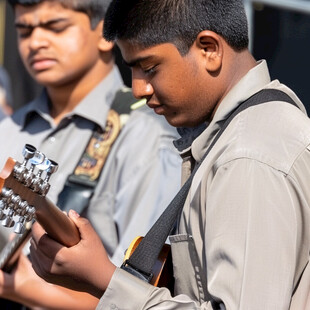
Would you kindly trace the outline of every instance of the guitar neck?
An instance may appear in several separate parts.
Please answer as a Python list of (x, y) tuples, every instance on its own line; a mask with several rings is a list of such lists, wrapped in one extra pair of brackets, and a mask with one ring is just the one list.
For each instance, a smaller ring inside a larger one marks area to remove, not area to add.
[[(70, 247), (78, 243), (80, 239), (80, 236), (76, 226), (68, 217), (65, 213), (64, 213), (46, 197), (33, 195), (31, 202), (34, 207), (36, 205), (35, 218), (51, 237), (63, 245)], [(26, 243), (30, 238), (31, 234), (31, 228), (33, 221), (27, 225), (23, 233), (15, 235), (15, 238), (8, 242), (0, 253), (0, 268), (6, 272), (10, 272), (14, 266), (20, 253), (20, 252)], [(15, 192), (22, 193), (20, 186), (15, 187)], [(10, 186), (9, 180), (6, 185)]]
[[(13, 158), (8, 158), (6, 163), (0, 174), (0, 189), (1, 193), (0, 200), (0, 219), (3, 226), (8, 227), (14, 226), (14, 231), (19, 234), (10, 242), (7, 245), (0, 254), (0, 268), (10, 268), (14, 262), (14, 258), (29, 238), (32, 224), (35, 220), (39, 222), (49, 236), (65, 246), (71, 247), (80, 241), (79, 231), (72, 220), (45, 196), (50, 188), (49, 180), (52, 174), (57, 171), (58, 164), (55, 162), (46, 158), (44, 154), (38, 151), (33, 146), (26, 144), (23, 151), (24, 159), (23, 163), (16, 162)], [(15, 222), (18, 217), (18, 221)]]
[[(34, 217), (52, 238), (66, 246), (72, 246), (78, 243), (80, 239), (80, 236), (78, 230), (73, 221), (52, 202), (46, 196), (35, 190), (31, 187), (32, 183), (28, 184), (26, 182), (22, 182), (15, 177), (14, 172), (14, 168), (16, 165), (15, 159), (9, 158), (0, 175), (0, 187), (2, 190), (2, 196), (5, 196), (4, 201), (5, 209), (7, 209), (7, 218), (10, 218), (10, 213), (25, 218), (27, 212), (34, 212)], [(24, 206), (26, 202), (27, 207)]]
[(10, 240), (2, 250), (0, 254), (0, 269), (8, 273), (12, 270), (17, 260), (21, 250), (30, 238), (31, 234), (31, 228), (25, 230), (22, 234), (16, 235), (15, 236), (12, 240)]
[(49, 236), (65, 246), (70, 247), (77, 244), (80, 240), (80, 235), (78, 230), (76, 226), (72, 220), (54, 204), (46, 197), (40, 196), (36, 196), (33, 200), (33, 205), (38, 206), (36, 207), (35, 218), (45, 230)]

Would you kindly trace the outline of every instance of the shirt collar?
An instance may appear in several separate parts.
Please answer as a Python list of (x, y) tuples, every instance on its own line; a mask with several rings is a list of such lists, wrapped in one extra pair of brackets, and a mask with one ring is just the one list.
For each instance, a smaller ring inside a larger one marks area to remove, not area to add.
[[(120, 88), (124, 86), (121, 75), (116, 65), (111, 72), (84, 98), (79, 103), (72, 112), (68, 113), (65, 117), (69, 118), (75, 115), (85, 118), (95, 123), (103, 129), (105, 128), (105, 124), (108, 112), (113, 101), (115, 94)], [(43, 118), (53, 126), (53, 121), (49, 112), (49, 100), (45, 88), (40, 95), (25, 107), (26, 111), (24, 118), (21, 123), (24, 128), (34, 115), (32, 114), (36, 114)]]
[(40, 95), (24, 107), (25, 111), (22, 116), (21, 123), (23, 130), (32, 119), (34, 115), (40, 116), (41, 117), (47, 121), (52, 124), (52, 119), (49, 114), (49, 102), (46, 90), (44, 88)]
[(70, 114), (74, 115), (78, 115), (85, 118), (90, 120), (98, 125), (104, 130), (108, 112), (112, 104), (114, 97), (116, 93), (120, 88), (124, 86), (120, 73), (116, 65), (111, 72), (104, 79), (94, 90), (90, 92)]

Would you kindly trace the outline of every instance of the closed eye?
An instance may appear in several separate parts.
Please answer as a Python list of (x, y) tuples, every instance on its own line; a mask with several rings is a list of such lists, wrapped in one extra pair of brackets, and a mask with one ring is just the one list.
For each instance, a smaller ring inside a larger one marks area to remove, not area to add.
[(152, 75), (156, 73), (156, 71), (157, 65), (149, 68), (141, 68), (144, 73), (144, 74), (148, 75)]

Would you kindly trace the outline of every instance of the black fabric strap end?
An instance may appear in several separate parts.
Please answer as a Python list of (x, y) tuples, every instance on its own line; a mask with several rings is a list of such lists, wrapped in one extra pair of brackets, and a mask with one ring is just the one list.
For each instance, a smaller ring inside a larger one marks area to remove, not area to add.
[(153, 277), (153, 273), (147, 274), (144, 272), (135, 268), (128, 263), (128, 260), (125, 260), (121, 266), (120, 268), (124, 270), (138, 278), (148, 283), (150, 283)]

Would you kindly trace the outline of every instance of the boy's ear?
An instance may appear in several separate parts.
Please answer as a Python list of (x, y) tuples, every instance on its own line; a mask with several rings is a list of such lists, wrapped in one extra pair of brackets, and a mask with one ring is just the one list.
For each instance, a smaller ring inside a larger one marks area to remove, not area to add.
[(201, 50), (202, 55), (205, 59), (205, 66), (207, 71), (211, 72), (215, 72), (219, 70), (222, 66), (223, 52), (223, 45), (222, 38), (213, 31), (206, 30), (201, 32), (197, 35), (196, 42), (197, 47)]
[(114, 46), (114, 42), (107, 41), (102, 37), (99, 42), (98, 45), (99, 50), (102, 52), (108, 52), (113, 50)]
[(103, 37), (103, 21), (102, 21), (97, 25), (95, 30), (98, 35), (99, 39), (98, 44), (98, 49), (102, 52), (107, 52), (112, 51), (112, 50), (114, 47), (114, 42), (110, 42), (105, 40)]

